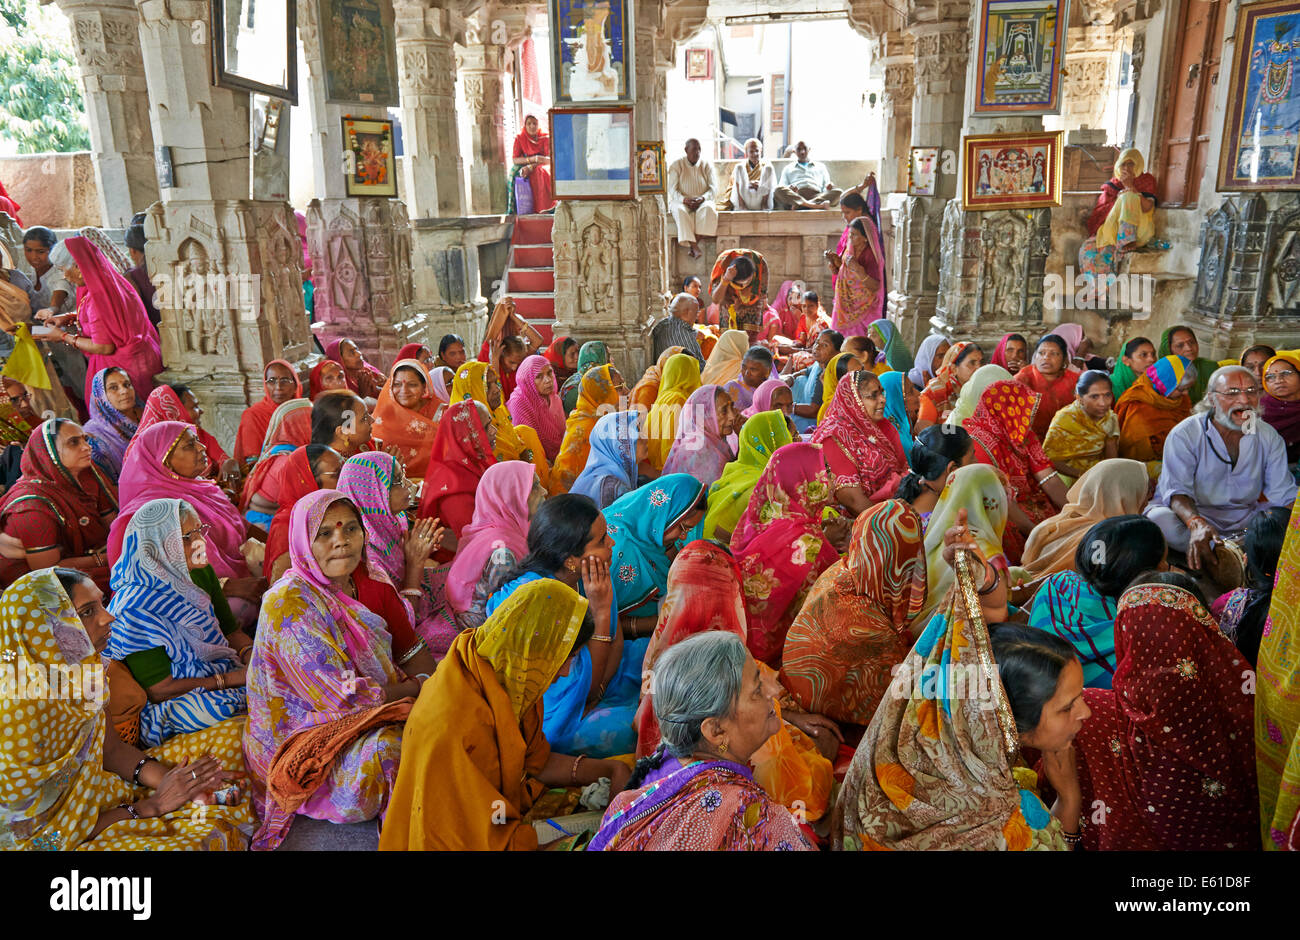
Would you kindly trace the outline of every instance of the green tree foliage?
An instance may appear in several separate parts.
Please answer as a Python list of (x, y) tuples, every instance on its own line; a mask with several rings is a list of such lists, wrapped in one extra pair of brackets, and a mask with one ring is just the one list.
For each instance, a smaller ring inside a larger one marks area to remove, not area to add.
[(53, 8), (42, 7), (37, 0), (0, 0), (0, 134), (14, 142), (20, 153), (64, 152), (90, 149), (84, 103), (66, 20)]

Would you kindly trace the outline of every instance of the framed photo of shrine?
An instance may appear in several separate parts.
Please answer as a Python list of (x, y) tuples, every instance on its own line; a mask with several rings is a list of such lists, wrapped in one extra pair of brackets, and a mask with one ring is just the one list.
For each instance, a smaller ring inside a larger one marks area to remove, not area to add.
[(377, 0), (318, 0), (317, 14), (327, 102), (332, 103), (396, 106), (400, 103), (396, 58), (394, 14), (392, 4)]
[(936, 193), (939, 170), (939, 147), (911, 147), (909, 156), (907, 194), (911, 196), (932, 196)]
[(632, 0), (548, 0), (552, 36), (551, 55), (554, 102), (558, 106), (598, 102), (632, 104), (634, 96), (633, 19)]
[(980, 0), (977, 73), (973, 114), (1054, 114), (1060, 112), (1062, 57), (1069, 0)]
[(559, 200), (572, 199), (597, 199), (614, 200), (631, 199), (636, 196), (637, 175), (634, 171), (635, 143), (632, 107), (557, 108), (550, 110), (551, 164), (555, 198)]
[(966, 136), (962, 141), (961, 186), (963, 209), (970, 211), (993, 211), (1007, 209), (1034, 209), (1062, 205), (1062, 131), (1049, 132), (1011, 133)]
[(397, 193), (392, 121), (384, 119), (345, 116), (342, 120), (344, 143), (344, 168), (347, 196), (352, 197), (395, 197)]
[(266, 95), (297, 105), (297, 9), (295, 0), (264, 0), (256, 5), (250, 0), (210, 0), (212, 85)]
[(662, 141), (639, 142), (636, 146), (637, 189), (639, 194), (663, 194), (666, 190), (666, 168), (664, 146)]
[(1295, 74), (1300, 65), (1300, 0), (1273, 0), (1238, 6), (1233, 60), (1229, 74), (1227, 115), (1216, 188), (1220, 192), (1300, 189), (1300, 93)]

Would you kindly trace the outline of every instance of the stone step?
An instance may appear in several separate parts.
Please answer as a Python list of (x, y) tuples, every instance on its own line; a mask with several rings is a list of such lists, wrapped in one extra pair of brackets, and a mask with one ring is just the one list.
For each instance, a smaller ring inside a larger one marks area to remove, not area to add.
[(521, 293), (552, 293), (554, 289), (554, 267), (550, 268), (513, 268), (507, 272), (507, 290), (512, 296)]
[(515, 245), (512, 249), (512, 268), (540, 268), (553, 267), (554, 263), (553, 249), (550, 243), (536, 245)]
[(519, 293), (511, 292), (510, 296), (514, 299), (516, 312), (526, 319), (554, 319), (554, 293)]
[(516, 246), (523, 245), (550, 245), (552, 241), (553, 216), (548, 214), (517, 216), (511, 242)]

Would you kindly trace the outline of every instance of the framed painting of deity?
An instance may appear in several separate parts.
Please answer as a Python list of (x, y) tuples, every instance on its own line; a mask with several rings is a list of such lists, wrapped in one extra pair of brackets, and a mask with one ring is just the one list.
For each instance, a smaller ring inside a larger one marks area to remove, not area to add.
[(638, 142), (636, 146), (637, 188), (639, 194), (644, 195), (665, 193), (665, 180), (666, 179), (664, 145), (662, 141), (652, 141), (650, 142)]
[(939, 147), (911, 147), (908, 168), (908, 180), (907, 195), (912, 196), (931, 196), (935, 194), (939, 169)]
[(1028, 209), (1060, 206), (1062, 202), (1062, 131), (1049, 132), (1015, 133), (969, 136), (964, 138), (961, 166), (963, 209), (970, 211), (992, 211), (1006, 209)]
[(297, 104), (297, 32), (295, 0), (210, 0), (212, 68), (212, 85), (262, 94)]
[(1068, 20), (1068, 0), (981, 0), (978, 45), (979, 63), (977, 71), (974, 114), (1050, 114), (1059, 112), (1064, 28)]
[(393, 143), (393, 123), (386, 119), (358, 118), (346, 116), (342, 119), (344, 142), (344, 164), (347, 196), (396, 197), (397, 189)]
[(1218, 191), (1300, 190), (1300, 93), (1295, 74), (1300, 67), (1300, 0), (1275, 0), (1241, 5), (1237, 10), (1237, 32), (1228, 90), (1228, 110), (1217, 183)]
[(684, 51), (685, 69), (685, 76), (687, 80), (707, 80), (712, 79), (713, 75), (712, 49), (704, 48), (689, 48)]
[(589, 102), (632, 103), (634, 94), (633, 81), (633, 14), (631, 0), (549, 0), (552, 46), (551, 52), (554, 101), (559, 106)]
[(631, 107), (593, 108), (551, 109), (550, 114), (552, 153), (551, 164), (555, 199), (634, 199), (639, 171), (634, 173), (635, 143)]
[(383, 0), (319, 0), (318, 13), (327, 102), (334, 103), (398, 106), (399, 98), (396, 58), (394, 14), (392, 4)]

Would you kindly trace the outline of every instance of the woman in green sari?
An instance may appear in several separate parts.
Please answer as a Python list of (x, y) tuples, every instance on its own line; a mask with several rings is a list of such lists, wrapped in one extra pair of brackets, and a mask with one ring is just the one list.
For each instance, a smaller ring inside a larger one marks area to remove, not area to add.
[(566, 379), (561, 387), (561, 394), (564, 411), (567, 416), (577, 406), (582, 378), (592, 368), (610, 363), (609, 354), (605, 343), (601, 341), (590, 341), (583, 344), (580, 348), (576, 371)]
[(707, 510), (703, 522), (702, 537), (728, 542), (748, 504), (750, 496), (771, 456), (780, 447), (793, 441), (784, 415), (779, 411), (765, 411), (750, 417), (741, 428), (738, 457), (726, 465), (721, 476), (709, 489)]

